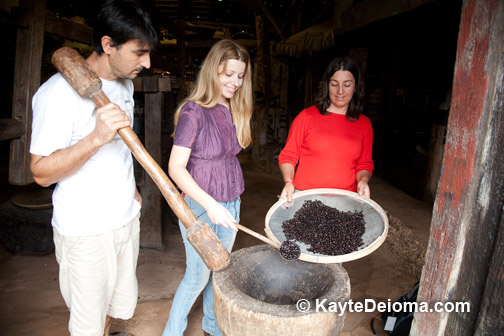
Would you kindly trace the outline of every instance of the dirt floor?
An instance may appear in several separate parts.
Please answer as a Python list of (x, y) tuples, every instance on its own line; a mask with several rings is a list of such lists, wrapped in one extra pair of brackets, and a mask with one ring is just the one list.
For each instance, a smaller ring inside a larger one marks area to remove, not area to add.
[[(383, 245), (369, 256), (343, 264), (351, 280), (351, 298), (354, 302), (369, 299), (380, 301), (395, 300), (405, 293), (419, 279), (425, 248), (427, 244), (431, 218), (432, 206), (410, 196), (387, 183), (379, 176), (374, 176), (371, 182), (371, 197), (389, 214), (391, 228), (389, 236)], [(13, 254), (0, 243), (0, 335), (32, 335), (43, 336), (68, 335), (67, 326), (69, 314), (59, 292), (58, 283), (58, 267), (53, 253), (42, 255), (25, 255)], [(176, 225), (169, 221), (165, 226), (166, 251), (145, 249), (141, 251), (138, 264), (139, 300), (134, 318), (127, 321), (114, 321), (111, 331), (123, 331), (135, 336), (160, 336), (167, 320), (173, 297), (184, 272), (185, 256), (182, 242)], [(245, 177), (246, 190), (242, 197), (242, 215), (241, 224), (263, 234), (265, 216), (269, 208), (275, 203), (283, 185), (279, 171), (275, 170), (270, 175), (244, 156), (241, 159)], [(375, 316), (374, 327), (377, 335), (388, 335), (383, 329), (383, 324), (377, 312), (348, 312), (342, 336), (357, 336), (374, 335), (369, 324)], [(202, 307), (200, 298), (195, 304), (189, 317), (188, 328), (185, 335), (202, 335), (201, 325)], [(239, 231), (234, 250), (264, 243), (257, 239)]]

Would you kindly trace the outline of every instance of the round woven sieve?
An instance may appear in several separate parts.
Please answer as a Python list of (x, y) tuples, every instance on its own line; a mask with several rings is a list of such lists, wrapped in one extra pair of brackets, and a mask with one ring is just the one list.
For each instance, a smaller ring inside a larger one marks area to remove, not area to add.
[(284, 221), (291, 219), (306, 200), (319, 200), (324, 204), (342, 211), (362, 211), (365, 222), (365, 231), (363, 235), (363, 245), (356, 250), (347, 254), (332, 256), (315, 253), (308, 251), (309, 246), (296, 240), (301, 249), (300, 260), (317, 263), (340, 263), (355, 260), (363, 257), (373, 252), (385, 241), (388, 231), (388, 219), (385, 212), (377, 203), (366, 197), (360, 196), (357, 193), (344, 190), (334, 189), (313, 189), (297, 192), (293, 194), (293, 205), (289, 207), (285, 207), (285, 200), (280, 200), (273, 205), (269, 210), (266, 216), (265, 223), (265, 231), (268, 238), (280, 244), (286, 239), (281, 226)]

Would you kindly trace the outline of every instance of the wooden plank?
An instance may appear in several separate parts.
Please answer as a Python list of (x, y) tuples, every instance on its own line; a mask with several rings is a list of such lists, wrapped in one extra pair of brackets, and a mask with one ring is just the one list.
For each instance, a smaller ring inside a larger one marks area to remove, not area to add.
[(86, 25), (87, 24), (78, 23), (65, 19), (59, 19), (47, 14), (45, 24), (45, 32), (48, 34), (78, 42), (84, 43), (88, 45), (92, 45), (92, 38), (93, 32), (92, 28)]
[(20, 0), (19, 6), (28, 10), (28, 26), (26, 29), (18, 28), (17, 34), (14, 78), (12, 118), (16, 119), (22, 122), (24, 126), (24, 135), (11, 141), (9, 168), (9, 183), (16, 185), (26, 185), (33, 182), (33, 178), (30, 171), (30, 155), (29, 150), (31, 134), (32, 113), (31, 106), (31, 101), (32, 97), (40, 85), (40, 72), (42, 60), (44, 33), (46, 10), (45, 1), (33, 0)]
[(14, 119), (10, 119), (4, 118), (5, 119), (0, 119), (0, 141), (4, 140), (8, 140), (21, 137), (21, 136), (25, 134), (25, 128), (24, 123), (18, 120)]
[[(504, 199), (504, 161), (502, 157), (502, 149), (504, 145), (504, 99), (503, 66), (504, 48), (502, 44), (504, 9), (500, 0), (465, 0), (463, 4), (453, 86), (453, 94), (442, 168), (437, 196), (433, 212), (430, 239), (421, 280), (418, 301), (430, 303), (469, 302), (470, 312), (451, 311), (416, 313), (410, 335), (496, 335), (502, 332), (502, 314), (485, 325), (488, 315), (503, 311), (503, 300), (494, 294), (502, 292), (502, 253), (498, 238), (504, 234), (501, 222)], [(477, 87), (470, 83), (481, 83)]]
[[(145, 176), (144, 182), (144, 186), (140, 188), (143, 201), (141, 220), (141, 246), (147, 248), (163, 249), (162, 213), (163, 205), (165, 201), (159, 189), (153, 180), (149, 176)], [(145, 94), (144, 111), (145, 121), (145, 148), (156, 162), (161, 165), (162, 161), (162, 114), (164, 107), (164, 94), (161, 92), (150, 92)], [(166, 167), (161, 168), (166, 169)]]
[(158, 89), (159, 91), (166, 92), (171, 92), (171, 77), (169, 76), (165, 77), (157, 77)]
[(143, 77), (138, 77), (133, 80), (135, 92), (171, 92), (171, 76), (145, 76)]

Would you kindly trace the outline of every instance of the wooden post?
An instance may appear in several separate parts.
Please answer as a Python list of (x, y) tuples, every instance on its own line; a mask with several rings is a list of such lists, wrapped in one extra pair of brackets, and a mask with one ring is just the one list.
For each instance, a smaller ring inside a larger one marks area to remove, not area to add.
[(313, 105), (316, 97), (319, 91), (319, 85), (320, 85), (325, 68), (321, 69), (321, 60), (320, 53), (316, 51), (309, 51), (308, 64), (305, 79), (306, 77), (305, 83), (304, 106), (307, 107)]
[[(135, 94), (144, 94), (144, 144), (146, 149), (154, 160), (158, 163), (163, 171), (168, 167), (162, 167), (163, 159), (162, 147), (163, 133), (164, 94), (171, 91), (171, 79), (166, 77), (159, 77), (145, 76), (134, 79), (135, 90)], [(141, 237), (140, 245), (146, 248), (163, 249), (163, 208), (165, 200), (159, 188), (153, 179), (148, 176), (144, 176), (142, 184), (137, 182), (143, 201), (141, 220)]]
[(334, 28), (339, 29), (343, 28), (342, 19), (344, 16), (344, 11), (348, 9), (352, 6), (353, 2), (353, 0), (337, 0), (339, 1), (334, 1), (334, 7), (333, 26)]
[(429, 159), (427, 173), (427, 180), (424, 193), (424, 200), (432, 203), (435, 198), (437, 190), (439, 179), (441, 173), (441, 169), (442, 161), (444, 150), (444, 145), (446, 129), (446, 126), (435, 124), (433, 124), (431, 130), (429, 146)]
[[(140, 243), (142, 247), (159, 249), (163, 249), (163, 207), (164, 199), (159, 189), (153, 179), (149, 178), (144, 178), (144, 184), (140, 189), (143, 201), (141, 220), (142, 224), (141, 226)], [(156, 162), (162, 164), (162, 118), (164, 107), (164, 92), (146, 92), (144, 108), (145, 146), (147, 150)], [(164, 171), (167, 167), (162, 167)], [(149, 79), (157, 79), (152, 77)]]
[(23, 136), (25, 133), (25, 124), (17, 119), (9, 118), (0, 119), (0, 141), (5, 140), (9, 140)]
[(255, 17), (256, 25), (257, 49), (256, 59), (254, 73), (254, 85), (253, 85), (256, 96), (255, 106), (254, 110), (252, 128), (252, 136), (253, 140), (252, 147), (252, 154), (255, 159), (259, 158), (261, 150), (261, 146), (266, 143), (266, 137), (269, 107), (271, 96), (271, 89), (269, 65), (269, 43), (266, 37), (264, 23), (264, 17), (256, 13)]
[(468, 302), (471, 311), (449, 311), (416, 313), (410, 334), (426, 336), (433, 335), (501, 335), (504, 328), (504, 279), (503, 252), (504, 156), (501, 151), (504, 147), (504, 63), (504, 38), (504, 3), (499, 0), (464, 0), (462, 11), (453, 86), (453, 93), (439, 186), (433, 212), (429, 245), (427, 250), (417, 302), (429, 303), (432, 309), (436, 302), (447, 303)]
[(34, 94), (40, 85), (40, 72), (42, 61), (46, 9), (45, 0), (19, 0), (19, 6), (25, 9), (28, 17), (27, 21), (28, 25), (26, 28), (21, 27), (17, 29), (16, 51), (14, 76), (13, 97), (12, 118), (23, 123), (24, 134), (17, 138), (11, 140), (9, 168), (9, 183), (16, 185), (26, 185), (33, 182), (33, 177), (30, 171), (30, 155), (29, 150), (31, 135), (32, 112), (31, 105), (31, 101)]
[(176, 99), (177, 103), (179, 103), (186, 97), (185, 86), (185, 61), (186, 57), (185, 36), (185, 22), (181, 19), (176, 21), (177, 27), (177, 45), (176, 49), (177, 59), (177, 81), (179, 88), (177, 92)]

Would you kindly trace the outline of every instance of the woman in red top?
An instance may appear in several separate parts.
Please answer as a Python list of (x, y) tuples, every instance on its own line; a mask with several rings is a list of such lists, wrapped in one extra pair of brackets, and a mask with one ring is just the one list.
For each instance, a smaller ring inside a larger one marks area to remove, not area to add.
[(280, 197), (285, 197), (291, 203), (293, 191), (321, 188), (331, 188), (342, 189), (356, 192), (360, 195), (370, 197), (370, 191), (368, 183), (371, 177), (374, 166), (372, 159), (372, 149), (373, 133), (371, 123), (368, 117), (362, 115), (363, 106), (362, 102), (363, 91), (359, 68), (353, 60), (347, 57), (338, 57), (331, 62), (324, 74), (321, 94), (316, 100), (316, 104), (300, 112), (293, 122), (290, 129), (286, 144), (278, 158), (281, 171), (285, 184)]

